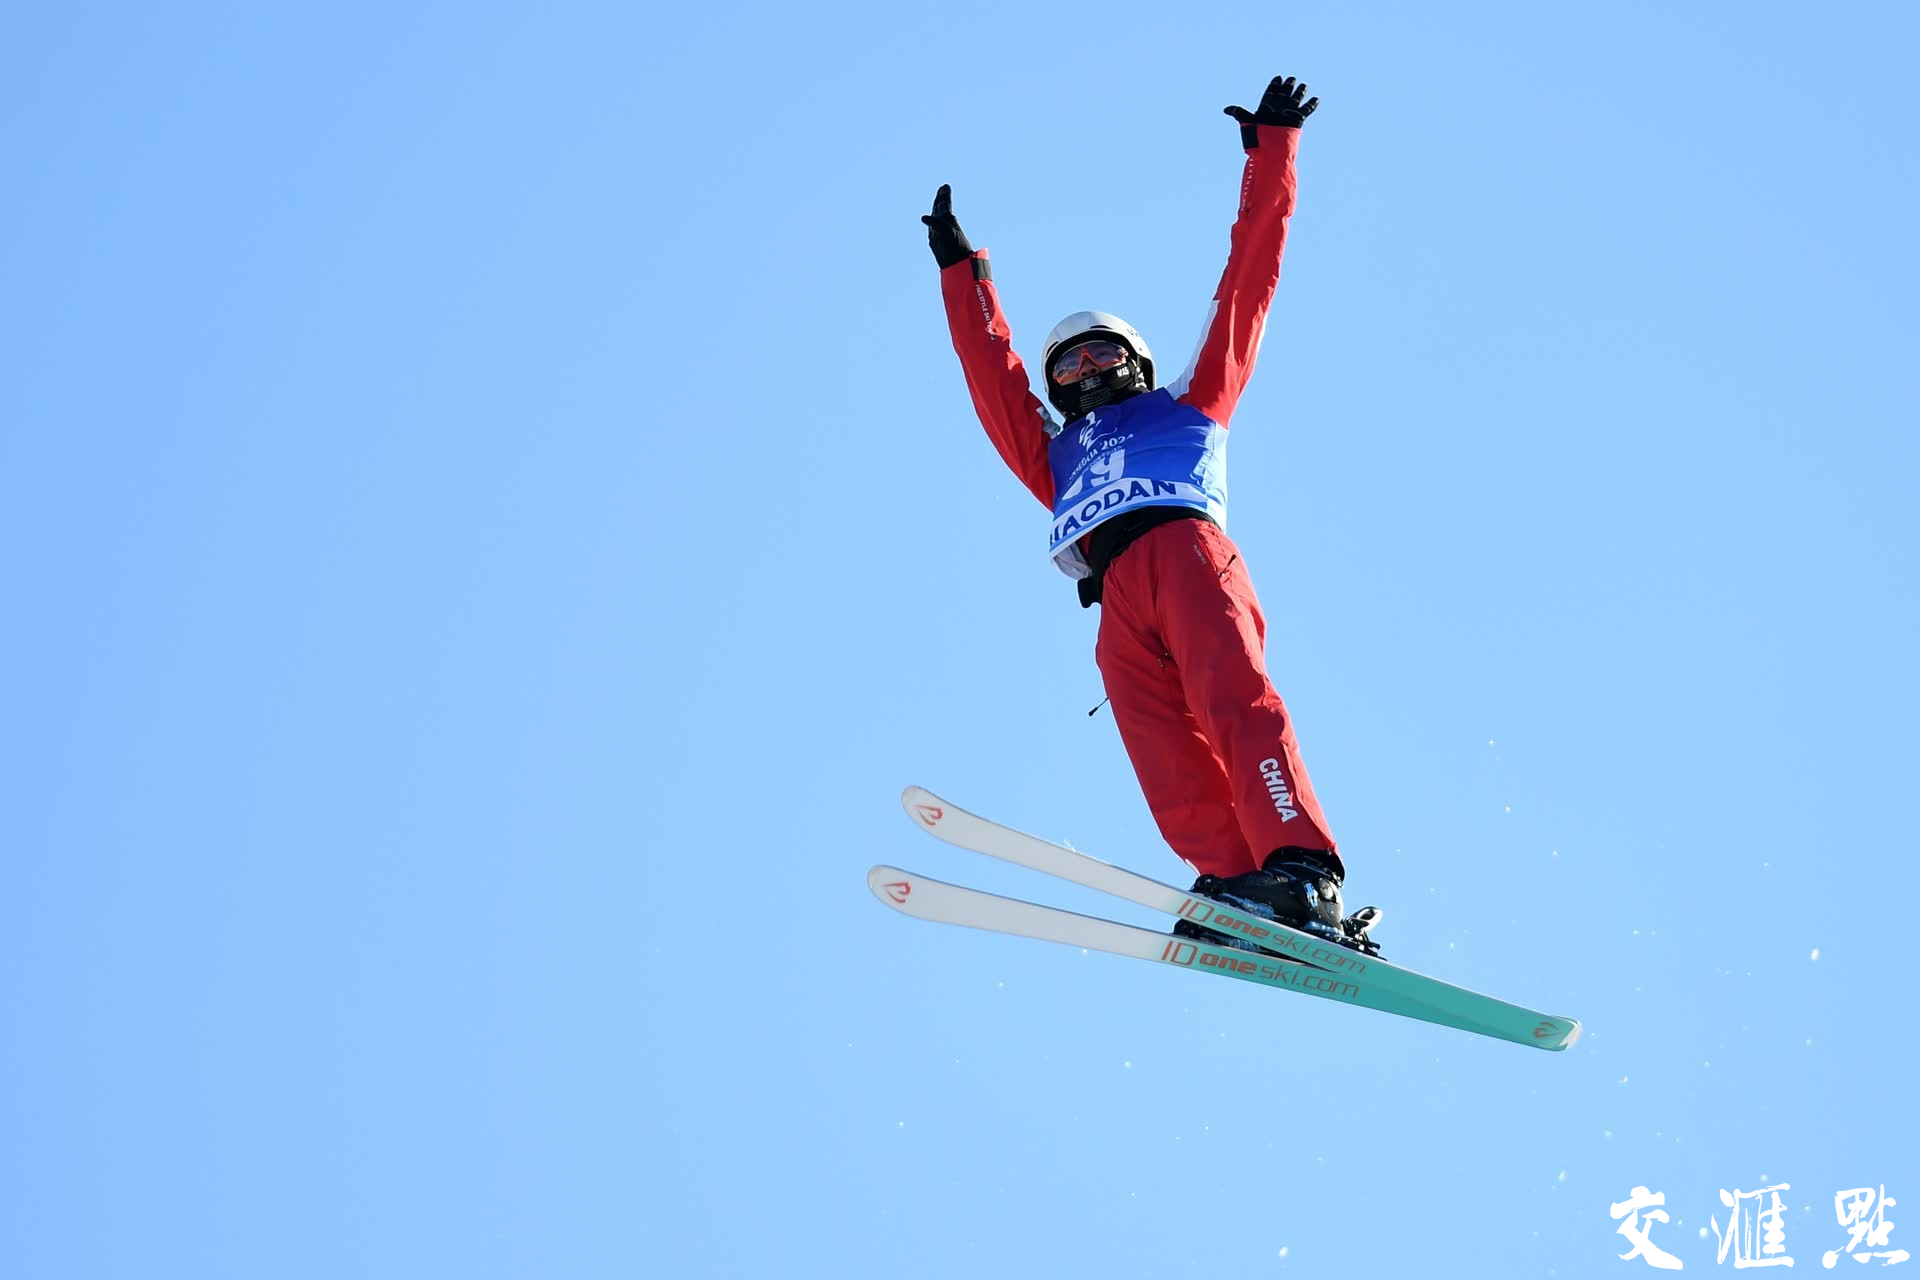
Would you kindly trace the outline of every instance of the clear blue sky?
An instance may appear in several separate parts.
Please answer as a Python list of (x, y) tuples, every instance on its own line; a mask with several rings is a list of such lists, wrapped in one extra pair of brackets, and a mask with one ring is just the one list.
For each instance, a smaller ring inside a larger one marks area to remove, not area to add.
[[(1907, 6), (1106, 6), (1076, 13), (966, 6), (44, 6), (11, 12), (0, 48), (0, 581), (8, 604), (0, 759), (0, 1272), (18, 1277), (1629, 1275), (1607, 1206), (1644, 1184), (1668, 1197), (1655, 1237), (1696, 1272), (1713, 1266), (1718, 1191), (1790, 1183), (1786, 1244), (1802, 1271), (1842, 1244), (1833, 1193), (1885, 1183), (1895, 1246), (1920, 1247), (1912, 1057), (1916, 397), (1912, 16)], [(1318, 94), (1278, 308), (1232, 435), (1233, 528), (1271, 615), (1270, 662), (1348, 860), (1353, 901), (1380, 903), (1394, 959), (1587, 1022), (1578, 1048), (1553, 1056), (1230, 982), (895, 917), (866, 894), (875, 861), (1148, 923), (1135, 912), (933, 843), (897, 810), (904, 783), (1174, 880), (1100, 699), (1093, 626), (1044, 555), (1045, 520), (971, 419), (918, 216), (943, 181), (973, 242), (990, 246), (1019, 345), (1078, 308), (1112, 309), (1184, 356), (1223, 262), (1242, 159), (1225, 103), (1252, 104), (1273, 73), (1301, 75)]]

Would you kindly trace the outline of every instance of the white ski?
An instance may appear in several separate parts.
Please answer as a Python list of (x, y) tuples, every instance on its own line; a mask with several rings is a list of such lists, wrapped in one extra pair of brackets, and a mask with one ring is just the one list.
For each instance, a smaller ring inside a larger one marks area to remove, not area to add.
[(879, 899), (901, 912), (923, 918), (1058, 942), (1280, 986), (1543, 1049), (1560, 1051), (1575, 1043), (1582, 1029), (1576, 1020), (1548, 1015), (1455, 986), (1270, 920), (1248, 916), (1221, 904), (972, 814), (917, 786), (903, 794), (903, 806), (920, 826), (949, 843), (1039, 871), (1254, 942), (1277, 956), (1212, 945), (951, 885), (889, 867), (875, 867), (868, 884)]

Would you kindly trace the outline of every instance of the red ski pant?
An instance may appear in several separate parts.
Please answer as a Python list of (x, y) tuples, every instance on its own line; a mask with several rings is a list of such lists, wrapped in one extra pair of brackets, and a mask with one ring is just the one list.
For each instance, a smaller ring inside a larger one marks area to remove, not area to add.
[(1265, 621), (1243, 561), (1225, 531), (1196, 518), (1157, 525), (1124, 549), (1105, 570), (1096, 656), (1118, 729), (1161, 834), (1179, 856), (1199, 871), (1225, 877), (1257, 869), (1271, 851), (1286, 846), (1333, 851), (1336, 847), (1304, 770), (1288, 713), (1267, 675), (1264, 657)]

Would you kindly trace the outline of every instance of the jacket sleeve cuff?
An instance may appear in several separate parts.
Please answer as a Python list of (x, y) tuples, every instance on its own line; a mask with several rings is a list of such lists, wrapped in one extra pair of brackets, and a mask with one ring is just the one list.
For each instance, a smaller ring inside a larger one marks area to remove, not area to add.
[(1261, 125), (1249, 123), (1241, 125), (1243, 149), (1250, 152), (1262, 148), (1263, 138), (1267, 150), (1284, 150), (1290, 153), (1296, 153), (1301, 129), (1295, 126)]
[(978, 281), (992, 281), (992, 276), (987, 249), (981, 248), (975, 250), (971, 256), (942, 269), (943, 277), (949, 273), (966, 273), (955, 275), (956, 280), (963, 278)]

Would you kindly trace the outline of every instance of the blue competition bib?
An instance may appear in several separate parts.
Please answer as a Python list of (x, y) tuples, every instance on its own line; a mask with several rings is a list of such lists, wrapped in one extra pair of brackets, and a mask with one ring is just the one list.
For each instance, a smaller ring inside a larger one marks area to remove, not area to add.
[(1091, 570), (1075, 543), (1092, 529), (1119, 514), (1151, 506), (1185, 506), (1205, 512), (1224, 528), (1227, 499), (1225, 456), (1226, 429), (1161, 388), (1097, 410), (1069, 423), (1049, 443), (1049, 457), (1055, 488), (1050, 552), (1057, 566), (1071, 578), (1086, 578)]

